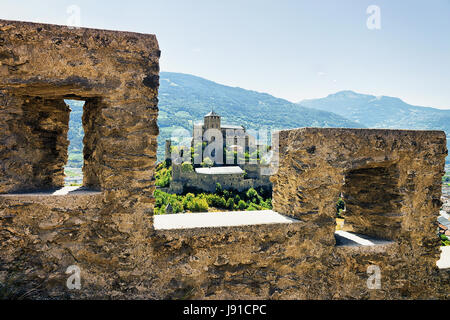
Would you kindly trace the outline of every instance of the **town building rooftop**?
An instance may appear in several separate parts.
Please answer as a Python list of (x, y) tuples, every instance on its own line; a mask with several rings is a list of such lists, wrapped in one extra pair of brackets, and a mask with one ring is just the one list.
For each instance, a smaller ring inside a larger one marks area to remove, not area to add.
[(197, 168), (195, 169), (196, 173), (201, 174), (243, 174), (243, 170), (238, 166), (231, 166), (227, 167), (221, 167), (201, 168)]

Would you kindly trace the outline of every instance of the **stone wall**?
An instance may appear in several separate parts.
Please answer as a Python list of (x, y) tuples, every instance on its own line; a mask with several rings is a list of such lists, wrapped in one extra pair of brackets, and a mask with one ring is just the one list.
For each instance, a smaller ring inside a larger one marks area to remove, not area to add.
[(441, 202), (441, 178), (444, 173), (445, 158), (447, 151), (443, 142), (447, 141), (442, 131), (412, 131), (404, 130), (330, 129), (304, 128), (293, 131), (281, 131), (279, 135), (280, 143), (279, 153), (280, 155), (279, 170), (274, 180), (278, 186), (274, 190), (274, 209), (294, 217), (313, 217), (321, 215), (333, 217), (335, 213), (334, 204), (342, 191), (346, 202), (346, 224), (351, 225), (355, 232), (388, 239), (415, 238), (419, 242), (432, 239)]
[(69, 142), (67, 138), (70, 108), (61, 100), (50, 99), (9, 96), (0, 93), (0, 105), (2, 136), (2, 143), (0, 147), (0, 158), (4, 160), (0, 169), (0, 192), (32, 190), (38, 188), (56, 188), (64, 185), (64, 167), (67, 161), (67, 150)]
[[(88, 291), (90, 296), (107, 297), (116, 288), (122, 292), (127, 285), (120, 276), (135, 273), (137, 260), (142, 261), (143, 256), (139, 253), (152, 229), (153, 196), (158, 128), (156, 123), (158, 110), (159, 62), (160, 51), (156, 37), (152, 35), (0, 20), (0, 194), (0, 252), (0, 283), (23, 292), (33, 288), (39, 291), (36, 297), (65, 296), (68, 292), (63, 279), (68, 266), (77, 265), (83, 270), (88, 284), (91, 278), (93, 285)], [(78, 193), (63, 196), (30, 196), (18, 197), (12, 193), (51, 189), (62, 185), (62, 168), (67, 158), (67, 128), (69, 113), (63, 99), (77, 99), (86, 101), (83, 114), (84, 140), (84, 186), (101, 193), (82, 194)]]
[[(58, 127), (61, 132), (52, 132), (52, 121), (67, 122), (67, 113), (59, 119), (56, 110), (65, 108), (63, 99), (74, 99), (85, 100), (83, 123), (85, 134), (85, 167), (86, 185), (92, 185), (99, 189), (147, 189), (151, 183), (156, 150), (157, 124), (157, 91), (159, 83), (159, 50), (155, 35), (87, 29), (73, 29), (53, 25), (0, 21), (0, 75), (1, 113), (0, 126), (6, 130), (1, 135), (8, 138), (8, 151), (17, 152), (15, 156), (8, 154), (1, 155), (3, 171), (8, 171), (18, 160), (29, 165), (20, 166), (27, 170), (42, 172), (48, 163), (44, 161), (40, 162), (33, 159), (40, 142), (28, 143), (29, 134), (26, 130), (38, 134), (43, 140), (45, 135), (49, 135), (48, 139), (56, 139), (50, 135), (60, 136), (58, 143), (48, 142), (45, 152), (53, 152), (49, 149), (53, 144), (59, 153), (53, 168), (42, 177), (38, 177), (40, 181), (54, 181), (57, 186), (60, 181), (60, 164), (64, 162), (67, 151), (66, 135), (63, 130), (65, 124)], [(30, 177), (30, 173), (18, 171), (7, 179), (2, 175), (0, 191), (4, 193), (30, 188), (34, 189), (41, 188), (40, 182), (34, 185), (20, 179), (24, 176)], [(28, 116), (34, 117), (29, 110), (40, 116), (40, 123), (26, 121)]]
[[(299, 219), (296, 223), (286, 224), (156, 231), (153, 226), (154, 167), (156, 159), (158, 66), (159, 50), (155, 36), (129, 33), (6, 21), (0, 21), (0, 122), (2, 146), (0, 150), (0, 298), (65, 299), (146, 299), (150, 298), (197, 299), (226, 298), (279, 299), (432, 298), (449, 299), (450, 271), (437, 269), (438, 241), (434, 238), (436, 218), (440, 204), (440, 183), (447, 151), (444, 132), (375, 130), (320, 129), (311, 128), (280, 132), (279, 168), (271, 179), (274, 185), (273, 202), (277, 212)], [(66, 98), (86, 100), (83, 121), (85, 132), (85, 186), (91, 188), (58, 196), (50, 193), (14, 194), (15, 191), (52, 187), (60, 185), (61, 167), (67, 152), (67, 110), (61, 101)], [(341, 191), (347, 199), (348, 221), (356, 231), (392, 239), (390, 243), (369, 247), (337, 247), (334, 235), (335, 200)], [(378, 291), (367, 288), (367, 267), (378, 264), (382, 274), (382, 287)], [(72, 290), (67, 287), (67, 268), (74, 265), (81, 269), (81, 290)], [(363, 196), (368, 189), (377, 191), (374, 195)]]
[(200, 174), (194, 171), (188, 172), (183, 172), (181, 166), (173, 163), (172, 166), (172, 178), (169, 190), (167, 190), (171, 193), (181, 194), (187, 190), (198, 190), (211, 193), (215, 192), (217, 182), (221, 185), (224, 190), (236, 190), (240, 192), (252, 188), (258, 188), (262, 187), (271, 190), (272, 186), (268, 176), (262, 175), (260, 173), (261, 166), (257, 165), (251, 165), (247, 164), (242, 166), (242, 170), (250, 170), (249, 176), (244, 180), (244, 174)]
[[(440, 243), (436, 235), (437, 219), (441, 203), (441, 179), (444, 173), (445, 158), (447, 154), (445, 133), (441, 131), (430, 131), (302, 128), (302, 129), (279, 131), (279, 147), (277, 151), (279, 156), (278, 171), (271, 179), (273, 183), (273, 210), (304, 221), (317, 223), (321, 238), (329, 239), (334, 231), (337, 199), (343, 193), (346, 204), (345, 223), (355, 232), (384, 239), (393, 240), (392, 244), (380, 251), (362, 248), (356, 249), (340, 248), (331, 255), (342, 254), (334, 272), (341, 269), (349, 277), (355, 277), (350, 271), (353, 267), (361, 270), (369, 261), (380, 266), (389, 288), (384, 297), (426, 297), (431, 291), (445, 289), (449, 292), (449, 284), (443, 281), (449, 277), (449, 272), (438, 271), (436, 265), (440, 252)], [(353, 259), (354, 267), (345, 264)]]

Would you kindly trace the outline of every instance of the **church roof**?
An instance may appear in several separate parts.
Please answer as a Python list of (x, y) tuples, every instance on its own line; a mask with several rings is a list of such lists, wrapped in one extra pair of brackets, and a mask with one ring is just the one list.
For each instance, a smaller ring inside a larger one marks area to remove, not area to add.
[(222, 166), (223, 167), (198, 168), (196, 168), (195, 171), (196, 173), (201, 174), (213, 175), (216, 174), (216, 175), (223, 174), (243, 174), (243, 170), (238, 166), (232, 166), (226, 167)]
[(237, 125), (221, 124), (221, 128), (224, 129), (244, 129), (244, 127), (242, 126)]
[(219, 114), (218, 114), (212, 110), (211, 112), (204, 116), (206, 117), (215, 116), (219, 116)]
[(440, 224), (448, 228), (450, 228), (450, 221), (443, 216), (439, 216), (438, 219), (437, 219)]

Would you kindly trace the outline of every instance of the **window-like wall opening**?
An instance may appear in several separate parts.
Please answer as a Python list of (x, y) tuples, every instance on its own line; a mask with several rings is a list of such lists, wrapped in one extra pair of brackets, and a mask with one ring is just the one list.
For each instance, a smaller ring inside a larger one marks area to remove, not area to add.
[(69, 123), (69, 117), (70, 109), (62, 99), (48, 99), (40, 97), (23, 97), (20, 116), (10, 126), (12, 129), (12, 136), (15, 141), (15, 145), (12, 149), (11, 160), (16, 166), (21, 168), (19, 183), (12, 191), (19, 192), (53, 189), (64, 186), (64, 169), (67, 159), (67, 149), (68, 145), (67, 134)]
[(83, 141), (84, 137), (84, 130), (82, 120), (85, 101), (81, 100), (64, 100), (71, 110), (70, 115), (68, 135), (69, 144), (68, 149), (68, 160), (64, 168), (65, 176), (65, 186), (81, 186), (83, 183), (83, 172), (82, 170), (84, 162), (84, 158), (83, 153), (84, 145)]
[(101, 98), (85, 98), (72, 95), (55, 97), (21, 96), (10, 98), (18, 112), (11, 112), (4, 126), (8, 131), (8, 138), (6, 142), (4, 167), (0, 187), (0, 193), (9, 194), (52, 193), (68, 185), (81, 186), (97, 191), (101, 190), (100, 176), (103, 169), (102, 165), (104, 153), (98, 152), (102, 126), (102, 120), (98, 116), (104, 106)]
[(336, 203), (336, 230), (344, 230), (345, 224), (345, 214), (346, 208), (344, 198), (344, 194), (341, 192), (338, 197)]
[(388, 163), (374, 166), (353, 169), (346, 172), (344, 185), (342, 193), (345, 206), (345, 225), (351, 228), (352, 231), (366, 235), (387, 239), (396, 239), (396, 231), (401, 227), (401, 211), (402, 195), (398, 187), (399, 171), (396, 164)]
[(445, 174), (442, 178), (442, 194), (441, 196), (442, 206), (440, 210), (440, 214), (437, 220), (438, 222), (438, 226), (437, 231), (438, 237), (442, 246), (450, 247), (450, 165), (446, 164), (445, 167)]

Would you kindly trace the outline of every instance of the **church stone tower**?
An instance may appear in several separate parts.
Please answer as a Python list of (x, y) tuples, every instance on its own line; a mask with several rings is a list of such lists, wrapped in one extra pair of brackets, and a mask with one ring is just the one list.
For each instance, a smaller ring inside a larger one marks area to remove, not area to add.
[(171, 140), (169, 139), (165, 141), (165, 160), (170, 160), (171, 158)]
[(221, 119), (220, 115), (219, 115), (212, 110), (211, 112), (204, 116), (204, 130), (213, 129), (219, 129), (220, 131), (221, 125)]

